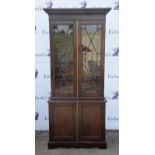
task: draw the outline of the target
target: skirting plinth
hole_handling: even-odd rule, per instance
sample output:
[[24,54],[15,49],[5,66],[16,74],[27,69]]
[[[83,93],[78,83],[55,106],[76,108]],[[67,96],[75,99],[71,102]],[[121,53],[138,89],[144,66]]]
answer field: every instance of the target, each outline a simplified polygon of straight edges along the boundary
[[77,142],[79,143],[75,142],[48,142],[48,149],[56,148],[60,147],[59,148],[61,147],[62,149],[63,147],[66,148],[94,148],[92,147],[97,148],[101,148],[106,149],[107,147],[107,146],[106,142],[90,142],[86,141],[88,142]]

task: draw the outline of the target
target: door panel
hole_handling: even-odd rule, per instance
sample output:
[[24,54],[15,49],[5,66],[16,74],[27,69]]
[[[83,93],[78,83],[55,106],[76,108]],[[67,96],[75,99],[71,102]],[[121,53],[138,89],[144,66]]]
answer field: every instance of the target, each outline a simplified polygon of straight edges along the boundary
[[104,138],[104,134],[103,134],[105,129],[104,128],[103,123],[104,125],[104,118],[105,120],[104,112],[103,107],[104,109],[104,105],[103,103],[99,103],[99,101],[90,101],[82,102],[82,100],[79,104],[79,125],[78,123],[79,129],[79,139],[80,141],[85,140],[103,140]]
[[79,25],[79,63],[79,72],[78,70],[80,84],[79,87],[80,91],[79,92],[79,96],[102,96],[103,92],[103,58],[102,60],[104,51],[103,44],[103,23],[99,22],[80,22]]
[[74,22],[66,22],[62,21],[64,22],[52,22],[52,37],[53,42],[52,46],[53,66],[52,64],[53,69],[54,79],[52,79],[53,91],[54,96],[75,96],[76,86],[76,82],[75,84],[77,74],[76,71],[76,42],[75,44],[76,38],[76,30]]
[[57,102],[50,104],[50,121],[51,119],[50,125],[52,137],[50,138],[53,140],[60,141],[58,140],[70,141],[74,141],[76,138],[76,104],[73,102],[72,104],[71,101],[66,101],[62,103],[61,102]]

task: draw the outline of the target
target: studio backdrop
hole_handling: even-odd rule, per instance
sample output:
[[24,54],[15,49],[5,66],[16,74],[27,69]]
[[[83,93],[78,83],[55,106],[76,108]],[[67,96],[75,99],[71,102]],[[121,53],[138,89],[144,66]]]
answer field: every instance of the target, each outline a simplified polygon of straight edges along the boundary
[[48,15],[44,12],[43,8],[99,8],[110,7],[111,11],[107,14],[106,19],[106,31],[105,54],[105,88],[104,93],[107,101],[106,106],[106,129],[119,129],[119,36],[118,38],[119,32],[119,1],[117,0],[59,0],[35,0],[35,59],[35,124],[35,130],[48,130],[49,126],[48,125],[48,105],[47,101],[50,94],[50,61],[49,54],[50,50],[49,39],[49,32]]

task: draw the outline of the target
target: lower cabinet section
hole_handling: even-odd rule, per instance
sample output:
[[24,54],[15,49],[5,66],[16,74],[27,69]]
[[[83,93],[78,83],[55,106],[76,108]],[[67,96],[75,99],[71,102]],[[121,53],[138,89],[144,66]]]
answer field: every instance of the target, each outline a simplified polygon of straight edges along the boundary
[[84,101],[69,100],[69,101],[65,100],[67,101],[53,101],[49,102],[49,141],[48,146],[49,148],[62,147],[93,147],[106,148],[105,135],[105,103],[102,101],[95,100],[95,101],[88,100]]

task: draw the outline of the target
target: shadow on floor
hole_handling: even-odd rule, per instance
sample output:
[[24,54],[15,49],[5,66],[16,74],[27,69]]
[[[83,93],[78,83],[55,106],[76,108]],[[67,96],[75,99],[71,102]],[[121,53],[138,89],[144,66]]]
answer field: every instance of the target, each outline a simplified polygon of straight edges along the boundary
[[48,139],[48,132],[42,131],[36,131],[35,142],[35,155],[118,155],[119,153],[119,131],[113,130],[108,130],[107,132],[106,130],[106,135],[107,149],[100,149],[96,148],[84,149],[79,148],[77,149],[73,148],[69,149],[62,148],[52,149],[49,150],[47,147]]

